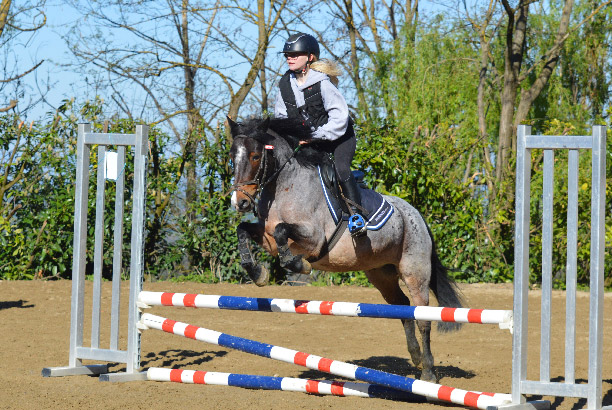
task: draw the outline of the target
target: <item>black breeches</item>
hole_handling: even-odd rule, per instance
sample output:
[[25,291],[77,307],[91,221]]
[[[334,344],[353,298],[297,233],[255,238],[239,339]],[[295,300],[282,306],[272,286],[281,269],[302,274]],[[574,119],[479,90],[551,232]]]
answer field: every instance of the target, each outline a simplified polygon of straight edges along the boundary
[[356,138],[352,124],[350,124],[344,136],[334,141],[326,141],[318,145],[323,149],[323,150],[334,155],[336,169],[340,179],[343,181],[347,179],[351,176],[351,164],[356,148]]

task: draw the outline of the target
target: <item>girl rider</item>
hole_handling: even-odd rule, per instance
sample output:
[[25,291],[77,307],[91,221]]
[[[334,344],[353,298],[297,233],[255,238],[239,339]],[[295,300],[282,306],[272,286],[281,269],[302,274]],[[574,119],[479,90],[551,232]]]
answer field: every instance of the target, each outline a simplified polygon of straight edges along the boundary
[[[277,95],[274,108],[275,118],[300,118],[315,131],[310,141],[300,141],[300,145],[317,142],[317,148],[333,154],[343,195],[361,208],[360,191],[350,169],[356,146],[356,138],[346,102],[332,81],[337,84],[338,69],[332,64],[319,62],[320,49],[317,40],[309,34],[298,33],[289,37],[285,43],[283,50],[289,69],[283,76],[279,83],[280,90]],[[353,214],[350,219],[349,230],[353,236],[360,236],[366,233],[365,222],[357,207],[352,206]]]

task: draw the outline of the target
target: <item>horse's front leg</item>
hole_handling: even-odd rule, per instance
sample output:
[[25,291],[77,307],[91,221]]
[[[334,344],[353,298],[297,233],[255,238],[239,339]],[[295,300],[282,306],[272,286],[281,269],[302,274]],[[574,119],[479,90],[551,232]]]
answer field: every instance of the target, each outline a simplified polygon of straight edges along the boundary
[[300,255],[293,255],[290,250],[288,244],[288,239],[291,237],[294,241],[300,237],[299,228],[294,225],[284,223],[280,223],[276,225],[273,236],[276,242],[277,246],[280,263],[282,267],[296,273],[309,274],[312,269],[310,263]]
[[241,261],[241,265],[247,272],[252,281],[258,286],[263,286],[267,284],[269,280],[269,272],[265,267],[257,263],[252,254],[250,248],[250,240],[253,240],[262,246],[264,235],[264,228],[260,224],[243,222],[237,226],[238,245]]

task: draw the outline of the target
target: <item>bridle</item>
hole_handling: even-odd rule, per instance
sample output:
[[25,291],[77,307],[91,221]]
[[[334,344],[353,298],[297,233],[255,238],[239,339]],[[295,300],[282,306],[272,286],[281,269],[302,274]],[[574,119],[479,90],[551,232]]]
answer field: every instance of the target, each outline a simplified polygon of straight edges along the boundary
[[[247,197],[251,203],[255,214],[257,213],[257,199],[266,186],[275,180],[290,160],[293,159],[302,146],[298,145],[291,155],[271,176],[267,177],[269,164],[270,160],[273,160],[273,156],[269,156],[269,151],[273,150],[275,146],[267,145],[265,144],[261,154],[262,158],[254,178],[250,180],[237,183],[234,183],[230,188],[226,195],[238,190]],[[248,185],[255,185],[257,186],[254,194],[252,195],[242,188],[242,187]],[[267,134],[275,137],[279,137],[277,133],[268,129]],[[234,138],[249,138],[247,135],[239,135]]]
[[[260,163],[256,174],[253,179],[233,184],[227,194],[231,193],[235,191],[239,191],[249,198],[250,201],[255,207],[256,203],[256,199],[260,194],[265,184],[264,178],[267,173],[269,160],[268,157],[268,151],[265,146],[262,153],[261,152],[262,159]],[[248,185],[256,185],[257,187],[254,195],[252,195],[242,188],[242,187]],[[234,138],[236,139],[241,138],[249,138],[245,135],[239,135]]]

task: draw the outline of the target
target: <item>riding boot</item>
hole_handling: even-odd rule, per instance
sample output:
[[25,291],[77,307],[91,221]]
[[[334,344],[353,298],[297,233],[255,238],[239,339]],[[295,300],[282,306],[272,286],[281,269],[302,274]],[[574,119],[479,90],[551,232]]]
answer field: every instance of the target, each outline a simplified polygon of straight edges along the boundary
[[360,207],[362,206],[361,201],[361,197],[359,188],[353,176],[352,175],[345,180],[341,181],[341,186],[344,197],[353,202],[348,204],[351,208],[352,214],[349,218],[349,226],[348,224],[349,231],[353,237],[357,237],[367,234],[366,220],[361,209],[353,205],[355,204]]

